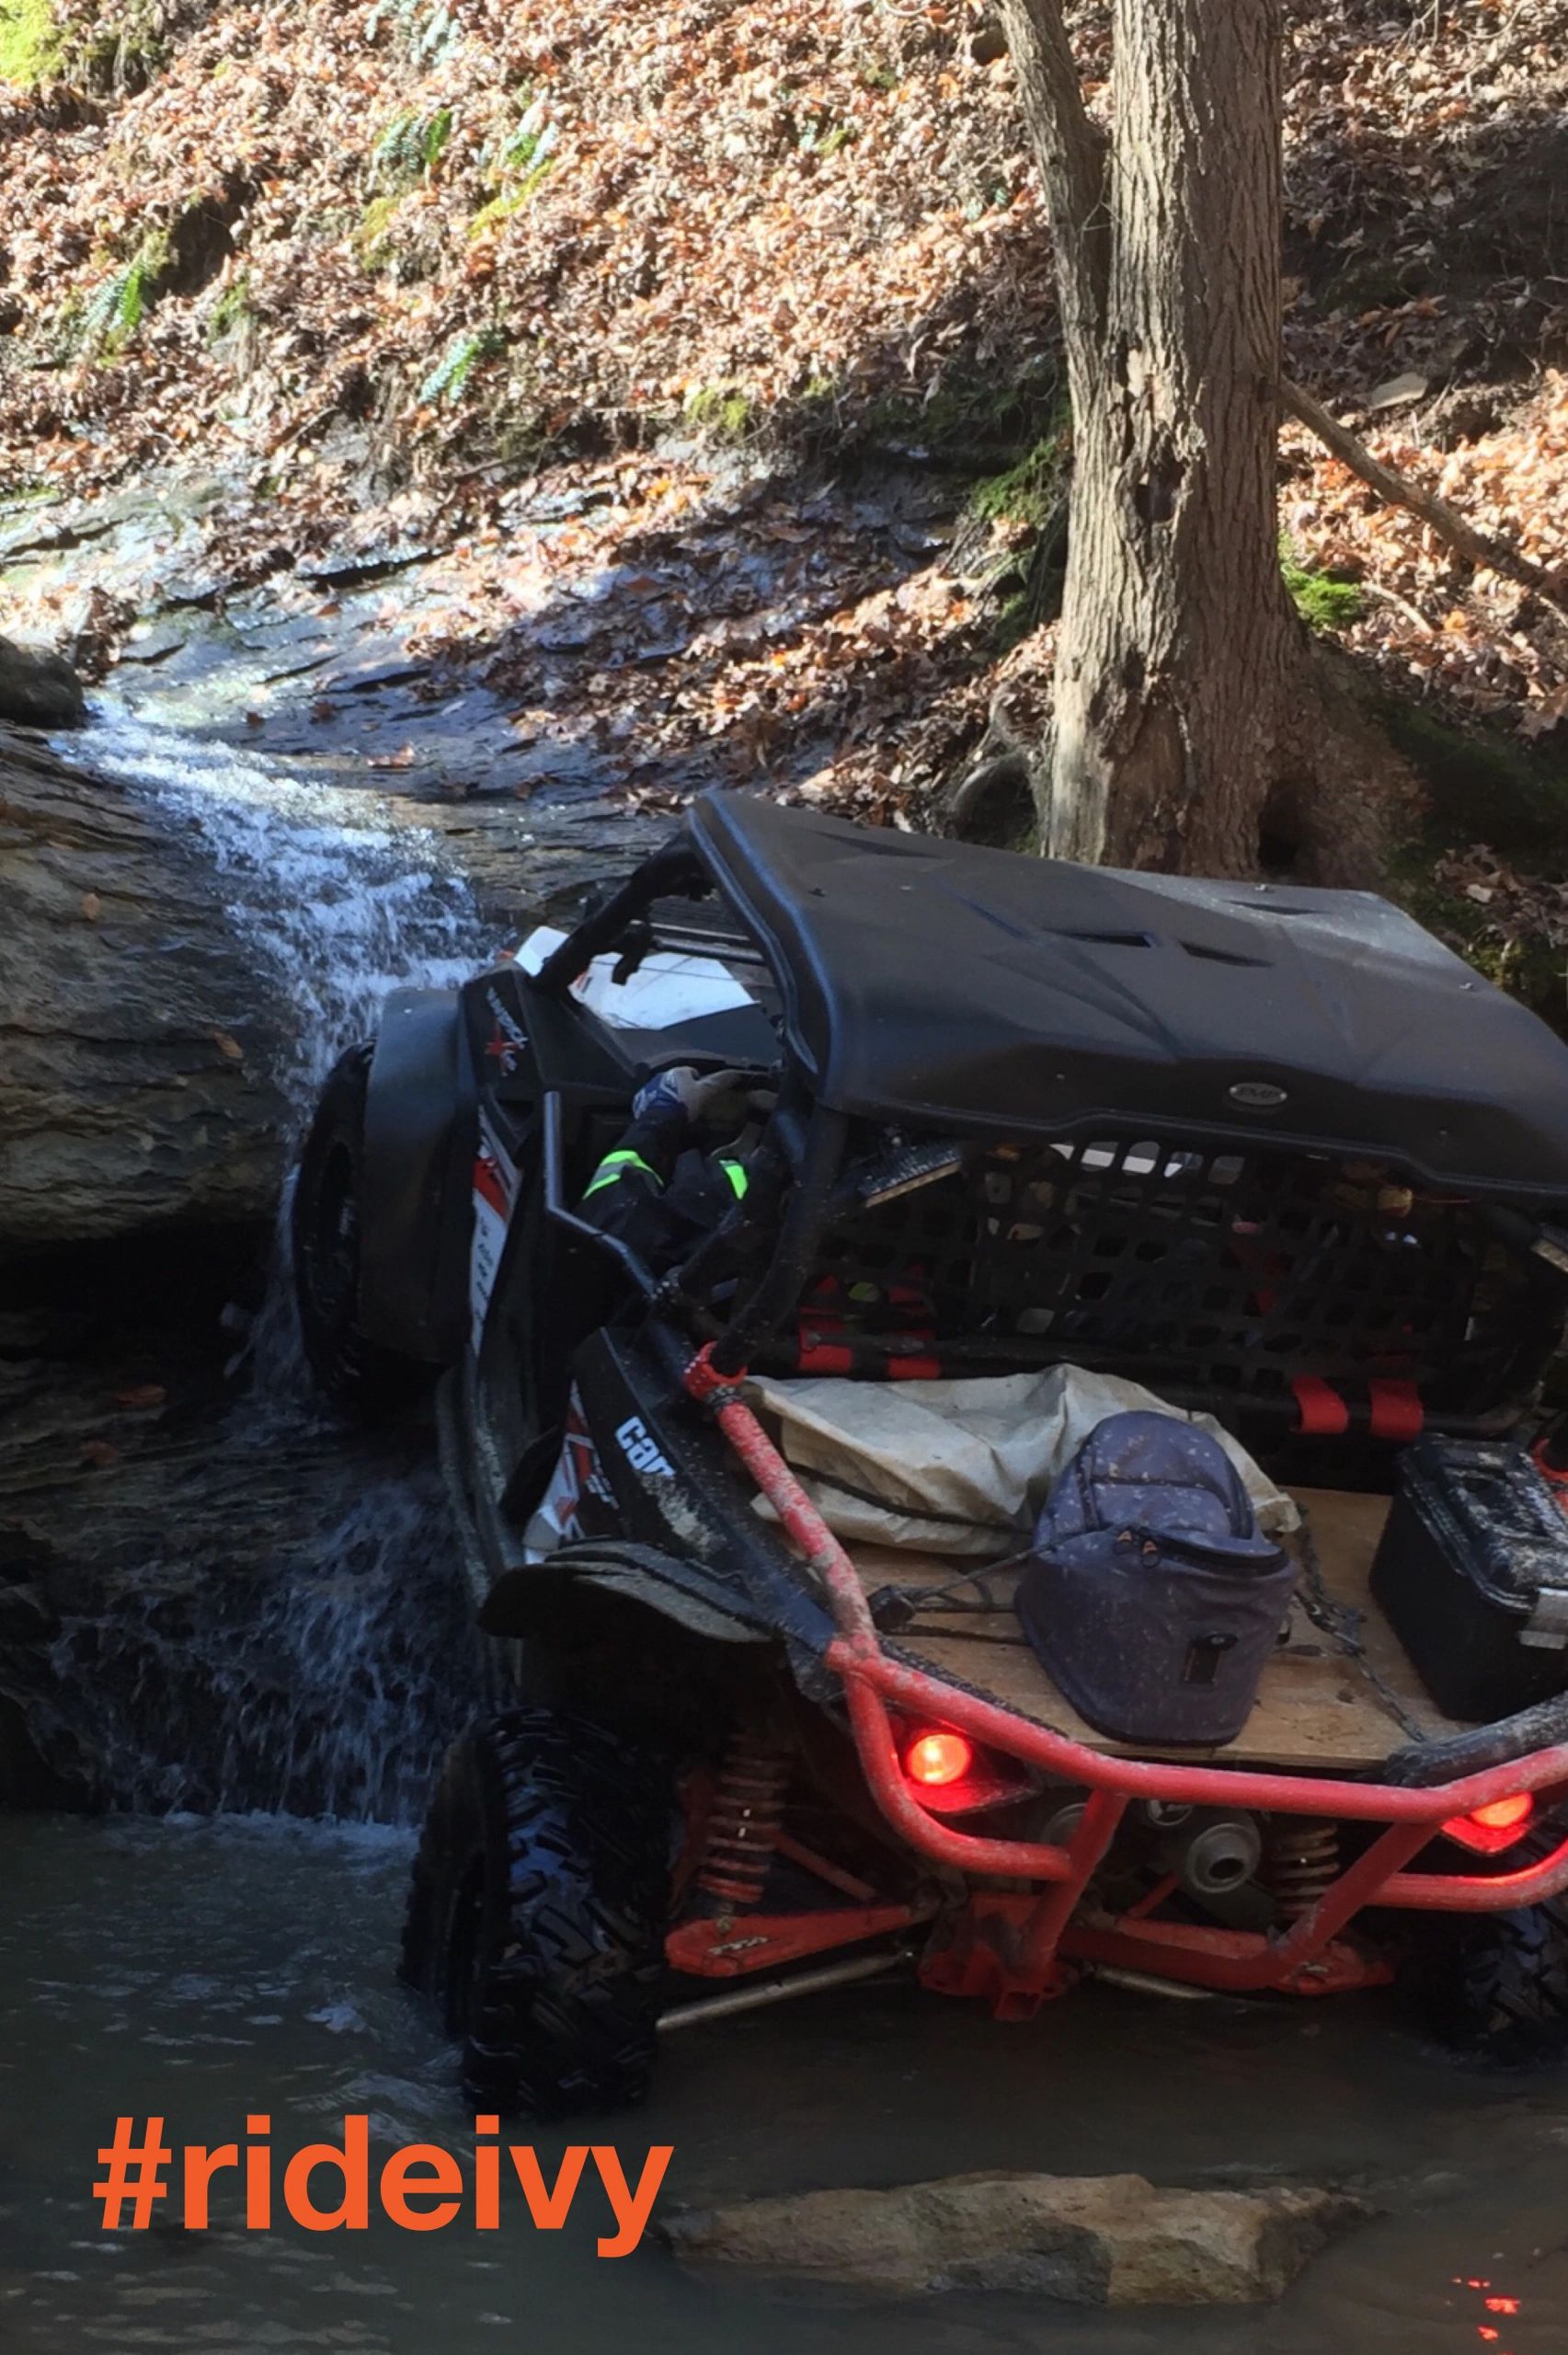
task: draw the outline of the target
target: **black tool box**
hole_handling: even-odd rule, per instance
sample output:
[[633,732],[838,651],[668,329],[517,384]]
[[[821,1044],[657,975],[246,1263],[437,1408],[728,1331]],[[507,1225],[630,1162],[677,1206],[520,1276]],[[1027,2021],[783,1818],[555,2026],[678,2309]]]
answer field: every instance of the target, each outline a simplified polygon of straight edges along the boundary
[[1568,1521],[1549,1483],[1522,1447],[1505,1442],[1456,1442],[1427,1437],[1415,1442],[1401,1456],[1393,1501],[1371,1571],[1371,1590],[1431,1694],[1448,1717],[1488,1723],[1568,1690]]

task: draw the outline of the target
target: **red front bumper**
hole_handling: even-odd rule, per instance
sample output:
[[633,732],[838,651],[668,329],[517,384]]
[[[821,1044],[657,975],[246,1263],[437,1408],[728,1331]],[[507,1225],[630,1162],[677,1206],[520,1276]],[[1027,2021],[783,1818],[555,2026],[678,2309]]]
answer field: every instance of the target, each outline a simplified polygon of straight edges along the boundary
[[[1568,1888],[1568,1840],[1524,1870],[1486,1877],[1403,1869],[1446,1822],[1508,1795],[1568,1785],[1568,1745],[1436,1786],[1421,1787],[1106,1756],[892,1657],[884,1649],[854,1567],[751,1412],[708,1365],[705,1351],[687,1372],[691,1396],[713,1405],[720,1427],[826,1591],[838,1631],[826,1657],[842,1682],[849,1720],[867,1784],[884,1815],[911,1849],[951,1869],[1014,1887],[975,1893],[964,1926],[927,1968],[927,1978],[956,1992],[989,1993],[1001,2009],[1026,2009],[1051,1987],[1063,1958],[1120,1965],[1219,1990],[1327,1992],[1387,1977],[1384,1965],[1338,1936],[1366,1907],[1471,1912],[1530,1905]],[[1322,1891],[1309,1913],[1276,1936],[1079,1911],[1129,1803],[1151,1798],[1385,1827]],[[958,1830],[922,1806],[905,1779],[896,1747],[893,1716],[956,1727],[989,1748],[1084,1791],[1087,1804],[1068,1845],[974,1835]]]

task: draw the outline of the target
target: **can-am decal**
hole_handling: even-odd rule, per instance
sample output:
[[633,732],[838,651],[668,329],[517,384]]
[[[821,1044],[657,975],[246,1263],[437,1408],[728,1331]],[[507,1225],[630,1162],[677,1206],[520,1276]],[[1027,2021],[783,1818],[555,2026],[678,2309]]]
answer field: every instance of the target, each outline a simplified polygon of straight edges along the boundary
[[674,1467],[661,1452],[640,1417],[632,1416],[616,1428],[614,1437],[634,1469],[645,1477],[674,1479]]

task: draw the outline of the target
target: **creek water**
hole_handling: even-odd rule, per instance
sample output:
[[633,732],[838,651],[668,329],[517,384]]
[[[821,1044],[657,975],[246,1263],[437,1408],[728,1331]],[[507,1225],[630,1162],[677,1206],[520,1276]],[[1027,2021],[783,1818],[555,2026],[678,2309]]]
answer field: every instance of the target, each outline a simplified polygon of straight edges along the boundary
[[[285,1292],[276,1285],[252,1335],[252,1383],[222,1425],[238,1499],[261,1466],[284,1460],[293,1489],[290,1539],[271,1576],[246,1580],[223,1609],[143,1619],[132,1675],[103,1674],[103,1630],[67,1630],[61,1669],[85,1690],[123,1813],[0,1818],[0,2347],[6,2352],[344,2349],[382,2355],[521,2345],[601,2355],[626,2346],[933,2351],[1091,2348],[1099,2355],[1163,2355],[1164,2350],[1550,2355],[1568,2349],[1568,2078],[1510,2080],[1467,2070],[1413,2039],[1388,1998],[1270,2005],[1177,2004],[1092,1985],[1021,2028],[887,1983],[694,2028],[670,2039],[651,2108],[611,2128],[632,2172],[651,2142],[675,2146],[664,2198],[699,2205],[740,2194],[1005,2167],[1140,2172],[1168,2181],[1335,2180],[1362,2189],[1378,2212],[1314,2263],[1277,2309],[1104,2315],[960,2292],[909,2308],[815,2301],[684,2279],[651,2242],[622,2261],[595,2256],[607,2216],[586,2192],[562,2233],[535,2233],[517,2202],[500,2232],[249,2233],[215,2194],[213,2231],[103,2232],[89,2190],[115,2117],[164,2115],[172,2142],[233,2141],[264,2109],[279,2152],[339,2134],[345,2112],[369,2111],[376,2147],[430,2139],[460,2150],[472,2125],[449,2051],[402,1998],[392,1971],[415,1812],[442,1743],[467,1710],[476,1671],[431,1469],[411,1444],[359,1455],[323,1426],[299,1374]],[[433,839],[393,822],[371,798],[301,783],[279,764],[107,713],[94,756],[190,823],[231,893],[235,927],[300,1009],[287,1079],[302,1112],[323,1071],[394,982],[464,971],[486,946],[469,892]],[[160,1594],[182,1541],[175,1513],[146,1587]],[[517,2131],[550,2159],[568,2137]]]
[[[873,1986],[685,2031],[670,2040],[650,2107],[590,2132],[614,2138],[633,2176],[652,2142],[675,2147],[663,2197],[692,2203],[824,2184],[898,2182],[972,2168],[1135,2169],[1165,2180],[1351,2179],[1385,2211],[1316,2259],[1277,2309],[1101,2314],[965,2292],[910,2306],[823,2304],[683,2279],[651,2242],[623,2260],[594,2255],[609,2212],[586,2190],[561,2234],[533,2232],[520,2200],[503,2202],[503,2230],[481,2234],[462,2220],[439,2234],[246,2232],[213,2189],[213,2231],[102,2232],[87,2191],[113,2117],[163,2113],[172,2142],[235,2140],[258,2108],[270,2114],[275,2150],[339,2136],[345,2112],[369,2111],[375,2149],[430,2140],[461,2151],[473,2117],[454,2089],[452,2057],[400,1997],[390,1970],[410,1842],[406,1831],[258,1819],[10,1819],[0,1826],[0,2343],[9,2355],[272,2349],[410,2355],[515,2347],[590,2355],[626,2349],[958,2355],[1082,2348],[1087,2355],[1241,2355],[1266,2346],[1273,2355],[1558,2355],[1568,2343],[1568,2162],[1562,2087],[1471,2075],[1408,2039],[1382,1999],[1251,2006],[1169,2003],[1091,1986],[1019,2027],[897,1986]],[[566,2135],[517,2128],[552,2171]]]

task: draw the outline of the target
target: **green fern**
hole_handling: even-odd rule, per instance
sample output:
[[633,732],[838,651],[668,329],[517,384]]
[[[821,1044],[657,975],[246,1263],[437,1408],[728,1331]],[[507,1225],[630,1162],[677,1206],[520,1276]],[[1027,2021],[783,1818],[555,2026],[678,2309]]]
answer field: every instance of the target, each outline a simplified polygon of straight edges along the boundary
[[378,0],[366,23],[366,38],[373,42],[384,24],[394,27],[412,56],[424,63],[437,63],[450,53],[461,40],[461,29],[447,0]]
[[536,98],[529,105],[517,124],[504,141],[496,160],[498,176],[503,178],[514,172],[524,170],[552,154],[558,136],[557,128],[546,121],[544,98]]
[[127,300],[132,271],[129,267],[106,279],[86,302],[80,315],[79,339],[83,349],[93,350],[106,339],[112,326],[121,316],[121,305]]
[[424,120],[420,127],[420,151],[424,169],[428,174],[438,165],[451,139],[454,118],[453,109],[449,105],[441,108]]
[[132,339],[158,295],[159,282],[169,266],[170,249],[168,232],[159,229],[147,233],[132,259],[107,278],[86,303],[80,316],[79,340],[82,350],[113,357]]
[[454,47],[460,37],[460,30],[452,9],[443,3],[432,9],[423,29],[416,40],[416,54],[428,63],[436,61]]
[[531,100],[522,116],[490,156],[486,178],[495,192],[471,219],[468,234],[475,237],[517,213],[525,206],[552,169],[558,139],[558,127],[545,121],[545,102],[542,98]]
[[404,190],[432,174],[451,141],[455,117],[452,105],[423,112],[406,109],[393,118],[374,144],[370,157],[369,176],[372,185]]
[[489,201],[474,215],[469,225],[469,236],[477,237],[497,224],[513,217],[525,206],[550,172],[552,159],[546,157],[535,165],[516,186]]
[[460,399],[473,373],[481,363],[505,348],[506,338],[498,328],[492,327],[455,337],[419,388],[416,405],[422,407],[441,402],[450,406]]

